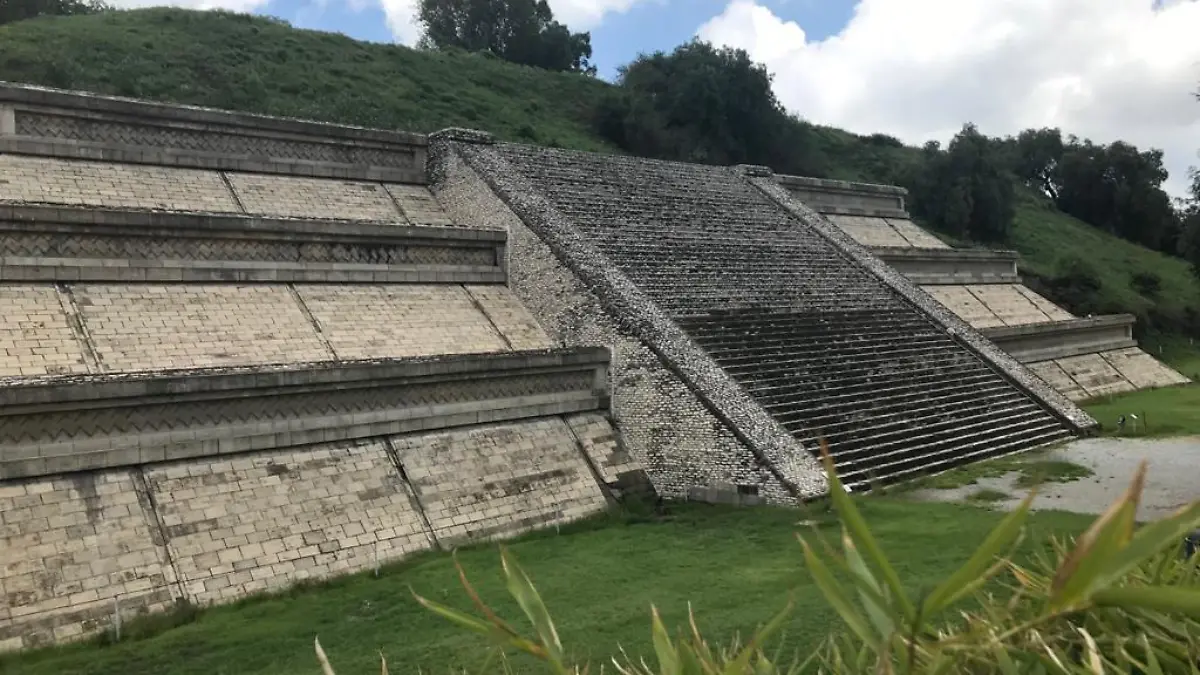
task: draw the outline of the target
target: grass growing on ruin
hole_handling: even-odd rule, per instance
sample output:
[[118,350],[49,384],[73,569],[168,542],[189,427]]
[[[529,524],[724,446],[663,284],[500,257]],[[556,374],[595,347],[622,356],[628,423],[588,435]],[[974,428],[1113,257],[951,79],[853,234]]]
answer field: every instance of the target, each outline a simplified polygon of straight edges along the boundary
[[1013,484],[1016,488],[1024,490],[1046,483],[1065,483],[1093,476],[1093,471],[1087,467],[1068,461],[1038,459],[1022,454],[970,464],[947,472],[908,483],[899,488],[903,492],[925,489],[950,490],[977,484],[980,479],[1002,477],[1011,473],[1018,474]]
[[[706,635],[747,634],[778,610],[788,589],[797,588],[798,608],[786,633],[789,647],[809,649],[837,620],[807,575],[795,535],[802,519],[817,519],[827,538],[835,532],[833,516],[819,511],[680,505],[660,522],[609,518],[528,538],[511,546],[552,610],[564,643],[581,651],[574,655],[597,663],[607,660],[619,643],[632,655],[650,653],[649,606],[655,602],[669,627],[683,625],[689,600]],[[462,609],[469,609],[448,555],[429,555],[384,571],[379,579],[364,573],[299,592],[200,612],[193,622],[139,640],[104,646],[72,646],[0,659],[0,671],[7,674],[242,675],[316,672],[311,641],[317,635],[340,673],[379,673],[379,653],[386,655],[391,672],[448,673],[452,668],[479,667],[477,637],[448,625],[417,605],[409,590]],[[971,506],[903,502],[895,499],[864,497],[861,502],[871,527],[895,562],[901,577],[920,587],[932,586],[960,566],[1002,515]],[[481,547],[460,551],[459,558],[479,592],[504,616],[520,615],[502,587],[497,548]],[[1049,533],[1079,532],[1090,517],[1048,512],[1033,514],[1027,542],[1043,542]]]
[[490,57],[460,53],[425,53],[396,45],[361,42],[340,34],[296,29],[274,19],[220,12],[152,8],[132,11],[115,11],[93,16],[41,18],[0,26],[0,79],[70,89],[415,132],[429,132],[454,125],[487,130],[509,140],[593,150],[608,147],[592,131],[591,112],[608,85],[594,78],[517,66]]
[[[1200,384],[1194,384],[1133,392],[1094,400],[1086,403],[1083,408],[1102,424],[1104,433],[1108,435],[1146,437],[1200,435]],[[1124,430],[1117,427],[1117,421],[1123,415],[1128,418]],[[1136,429],[1134,420],[1128,419],[1132,415],[1137,415]]]

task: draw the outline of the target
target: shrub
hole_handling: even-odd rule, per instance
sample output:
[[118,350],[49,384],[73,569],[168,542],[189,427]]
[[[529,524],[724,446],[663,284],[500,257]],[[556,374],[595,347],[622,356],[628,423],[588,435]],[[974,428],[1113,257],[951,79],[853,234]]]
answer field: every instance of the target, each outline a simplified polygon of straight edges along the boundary
[[[687,631],[673,638],[651,606],[651,626],[656,666],[623,656],[612,661],[620,675],[789,675],[800,672],[949,674],[1196,673],[1200,660],[1200,587],[1196,586],[1198,558],[1182,560],[1178,548],[1183,537],[1200,525],[1200,502],[1193,503],[1173,515],[1135,529],[1135,516],[1144,485],[1145,463],[1140,466],[1127,490],[1077,540],[1052,542],[1051,552],[1035,558],[1030,565],[1019,565],[1011,558],[1036,491],[1031,493],[999,523],[965,564],[936,588],[912,598],[837,477],[829,454],[823,451],[831,499],[843,528],[838,548],[798,534],[807,569],[845,625],[807,658],[784,660],[766,656],[766,645],[785,623],[793,607],[791,600],[745,643],[734,639],[727,648],[713,648],[691,620]],[[436,614],[489,640],[499,665],[483,672],[513,672],[504,655],[511,648],[539,659],[555,675],[577,675],[591,670],[567,663],[554,624],[534,586],[507,549],[502,549],[502,564],[509,591],[533,626],[534,636],[526,636],[498,616],[480,599],[459,566],[460,580],[482,618],[469,615],[414,594],[418,602]],[[314,645],[326,675],[334,673],[318,642]],[[987,590],[998,583],[1000,594]]]

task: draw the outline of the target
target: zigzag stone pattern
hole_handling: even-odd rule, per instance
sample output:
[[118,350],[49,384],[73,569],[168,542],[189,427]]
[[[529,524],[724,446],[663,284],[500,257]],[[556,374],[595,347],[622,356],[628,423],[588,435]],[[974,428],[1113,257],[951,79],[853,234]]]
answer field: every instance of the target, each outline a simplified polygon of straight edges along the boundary
[[1042,405],[956,341],[947,331],[799,219],[793,217],[730,169],[615,157],[498,143],[493,150],[517,170],[619,270],[693,339],[778,422],[811,449],[824,437],[848,483],[894,478],[987,455],[1016,451],[1067,437],[1069,428]]

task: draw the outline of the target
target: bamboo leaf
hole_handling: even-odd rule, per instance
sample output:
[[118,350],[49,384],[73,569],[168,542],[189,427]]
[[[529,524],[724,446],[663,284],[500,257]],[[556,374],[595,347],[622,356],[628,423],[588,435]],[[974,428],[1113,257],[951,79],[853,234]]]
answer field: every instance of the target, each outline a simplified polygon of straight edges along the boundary
[[491,625],[464,613],[418,595],[414,592],[413,594],[419,604],[448,620],[470,630],[484,634],[490,634],[493,629]]
[[507,581],[508,589],[531,621],[550,660],[556,665],[562,666],[563,650],[557,631],[546,607],[531,581],[521,568],[507,547],[501,547],[501,562]]
[[855,609],[843,592],[841,588],[825,565],[813,552],[807,541],[803,537],[798,535],[803,548],[806,564],[815,582],[828,601],[849,627],[864,643],[877,647],[879,639],[871,633],[868,623]]
[[1178,545],[1186,535],[1200,526],[1200,500],[1180,509],[1170,516],[1157,520],[1142,526],[1124,548],[1110,559],[1098,577],[1102,585],[1108,585],[1124,577],[1144,562],[1167,549]]
[[983,543],[977,548],[968,561],[934,590],[924,601],[922,615],[932,616],[955,602],[981,585],[994,574],[983,574],[993,566],[993,559],[1004,549],[1013,547],[1019,541],[1023,525],[1036,494],[1036,488],[991,531]]
[[652,605],[652,635],[654,649],[658,658],[660,675],[680,675],[678,656],[673,645],[668,632],[662,622],[656,607]]
[[829,495],[843,522],[867,556],[871,559],[899,606],[906,621],[912,621],[916,614],[915,607],[905,593],[899,577],[884,555],[879,545],[870,532],[861,514],[846,491],[838,476],[826,441],[822,437],[820,444],[822,459],[827,473]]
[[1200,588],[1190,588],[1174,586],[1165,587],[1127,587],[1103,589],[1095,592],[1091,600],[1098,606],[1125,608],[1137,608],[1200,617]]
[[1101,571],[1110,566],[1114,557],[1129,540],[1146,471],[1146,462],[1142,460],[1128,489],[1078,538],[1075,546],[1059,567],[1051,584],[1050,597],[1050,606],[1057,610],[1073,607],[1086,600],[1088,593],[1095,588]]
[[847,532],[843,529],[843,546],[848,567],[852,577],[856,582],[856,590],[868,617],[880,636],[886,638],[895,632],[895,621],[888,613],[889,607],[878,583],[870,572]]

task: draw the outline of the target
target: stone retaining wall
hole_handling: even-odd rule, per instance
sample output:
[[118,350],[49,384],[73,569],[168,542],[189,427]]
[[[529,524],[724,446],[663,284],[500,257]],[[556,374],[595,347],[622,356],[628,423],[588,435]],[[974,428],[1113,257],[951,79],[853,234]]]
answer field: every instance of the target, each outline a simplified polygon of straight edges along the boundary
[[405,183],[424,183],[426,139],[423,135],[232,112],[189,106],[173,105],[0,82],[0,153],[98,160],[123,163]]
[[458,543],[512,536],[534,528],[566,523],[606,509],[605,489],[593,479],[592,463],[571,431],[591,413],[484,424],[450,431],[381,437],[43,477],[0,481],[0,536],[7,542],[0,550],[0,652],[69,641],[107,629],[118,611],[124,620],[146,612],[167,610],[180,601],[202,604],[228,601],[256,592],[280,589],[298,581],[372,569],[420,550],[445,549]]

